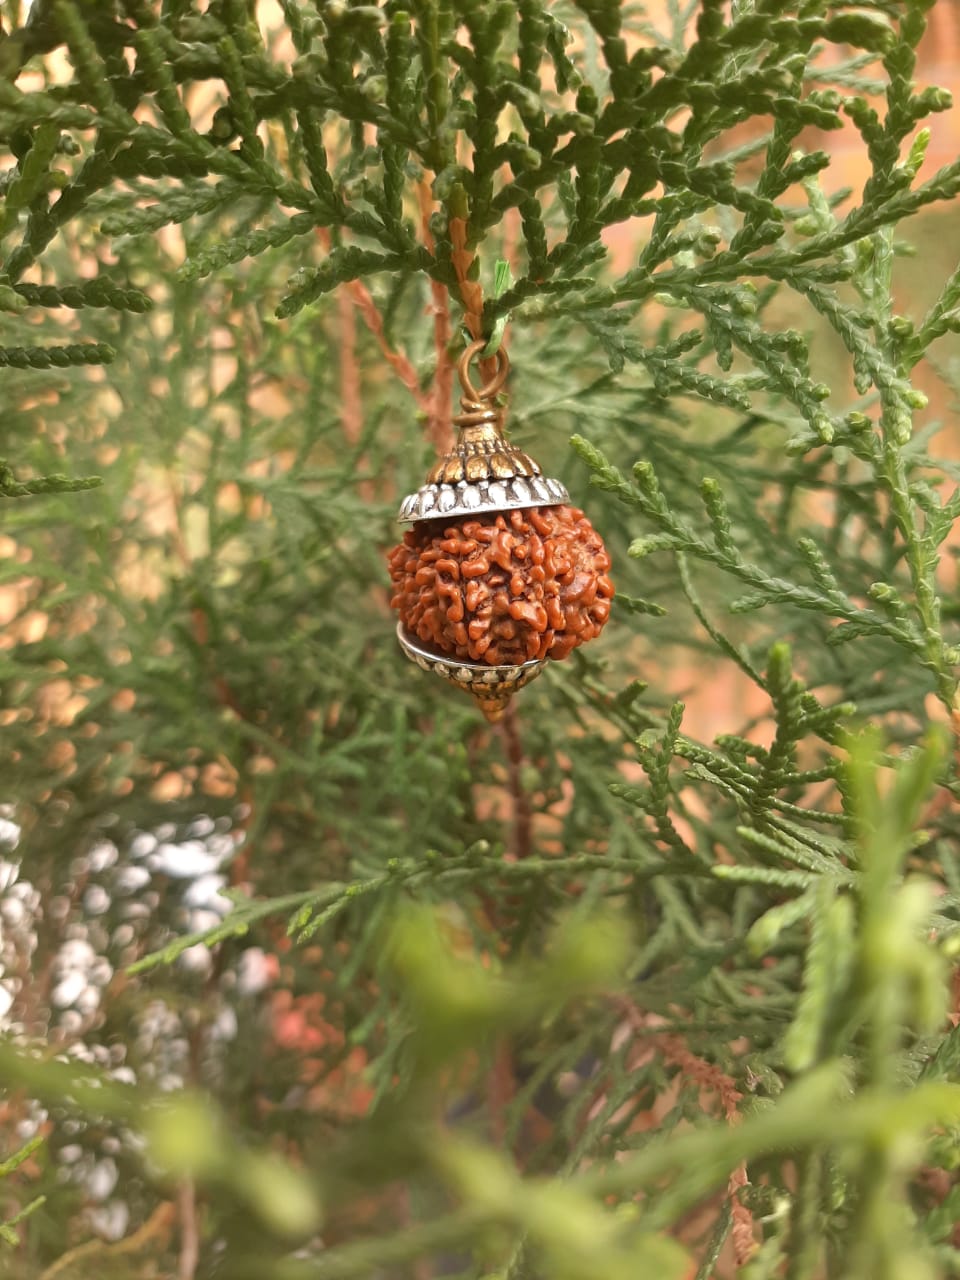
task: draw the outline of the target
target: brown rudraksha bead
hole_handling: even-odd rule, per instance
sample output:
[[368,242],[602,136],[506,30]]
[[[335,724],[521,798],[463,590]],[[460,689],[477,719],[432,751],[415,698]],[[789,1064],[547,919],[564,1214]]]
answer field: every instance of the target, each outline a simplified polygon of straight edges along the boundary
[[508,666],[546,658],[563,659],[577,646],[597,636],[608,619],[614,590],[608,574],[611,562],[602,541],[582,511],[566,504],[463,516],[454,521],[419,521],[388,556],[394,592],[392,602],[407,633],[436,653],[464,662]]

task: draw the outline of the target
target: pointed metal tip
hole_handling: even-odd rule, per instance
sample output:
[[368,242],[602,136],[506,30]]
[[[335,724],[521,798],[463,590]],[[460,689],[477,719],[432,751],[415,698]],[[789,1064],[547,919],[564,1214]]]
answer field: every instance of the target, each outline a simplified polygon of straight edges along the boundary
[[476,703],[487,721],[494,724],[499,722],[503,717],[510,699],[495,700],[487,699],[474,695]]

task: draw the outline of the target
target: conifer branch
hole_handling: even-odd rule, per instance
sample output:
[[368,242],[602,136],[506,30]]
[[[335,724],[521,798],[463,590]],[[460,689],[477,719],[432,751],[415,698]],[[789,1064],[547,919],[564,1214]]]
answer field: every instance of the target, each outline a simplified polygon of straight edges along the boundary
[[[0,464],[6,511],[0,581],[11,630],[0,652],[0,719],[10,758],[0,805],[15,804],[23,868],[66,906],[65,931],[109,889],[102,922],[136,1012],[167,997],[136,985],[163,964],[171,1019],[234,1014],[245,1038],[221,1090],[216,1046],[201,1113],[167,1139],[166,1179],[184,1189],[183,1271],[199,1270],[216,1233],[223,1267],[288,1277],[460,1269],[464,1275],[712,1276],[724,1246],[765,1273],[856,1280],[956,1265],[952,1070],[959,1053],[947,983],[960,911],[956,755],[925,730],[935,696],[956,731],[957,610],[942,569],[960,508],[957,465],[939,457],[919,380],[933,344],[960,330],[960,278],[952,258],[917,315],[897,274],[905,220],[960,196],[960,163],[930,173],[927,122],[950,98],[922,81],[927,3],[897,0],[878,8],[668,2],[661,19],[608,0],[411,0],[411,4],[228,0],[36,0],[27,21],[8,3],[0,49],[0,320],[8,463]],[[449,690],[424,688],[392,655],[381,560],[399,495],[421,483],[425,447],[449,436],[458,332],[499,343],[509,319],[518,435],[542,427],[544,459],[605,532],[618,585],[610,636],[526,689],[523,733],[485,734]],[[0,1048],[3,1070],[57,1110],[149,1129],[152,1100]],[[327,1223],[316,1239],[313,1176],[228,1138],[250,1119],[234,1099],[250,1099],[270,1144],[301,1157],[301,1125],[324,1124]],[[52,908],[36,938],[46,981],[11,990],[22,1025],[57,1025],[58,917]],[[195,920],[161,846],[207,860],[228,888]],[[837,188],[829,148],[806,143],[847,125],[869,168],[856,193]],[[338,1219],[340,1198],[363,1195],[387,1224],[393,1203],[371,1188],[370,1170],[410,1193],[382,1231]],[[240,997],[239,969],[252,946],[278,956],[278,986]],[[155,880],[156,908],[121,917],[132,900],[113,867]],[[296,1088],[265,1095],[291,1026]],[[0,1248],[30,1230],[28,1197],[0,1230]],[[614,276],[607,248],[630,235],[632,256]],[[210,963],[201,1006],[184,966]],[[879,725],[885,745],[850,737],[853,722]],[[491,1123],[475,1146],[460,1118],[472,1112]],[[88,852],[110,843],[116,860],[100,872]],[[558,446],[575,421],[579,467]],[[110,1031],[128,1015],[102,990]],[[108,1050],[92,1017],[82,1039]],[[291,1204],[310,1210],[286,1236]],[[64,70],[40,83],[50,53]]]

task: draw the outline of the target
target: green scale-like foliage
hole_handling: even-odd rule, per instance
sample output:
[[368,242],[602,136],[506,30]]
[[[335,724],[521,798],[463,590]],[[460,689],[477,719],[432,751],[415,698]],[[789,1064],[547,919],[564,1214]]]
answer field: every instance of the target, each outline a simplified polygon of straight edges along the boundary
[[[71,1275],[602,1280],[690,1276],[849,1280],[957,1274],[959,1045],[948,980],[960,937],[955,707],[959,635],[948,560],[960,499],[920,382],[951,371],[960,319],[955,206],[915,221],[930,271],[908,258],[911,216],[960,195],[960,161],[930,173],[924,119],[952,105],[917,72],[929,4],[666,3],[661,17],[613,0],[417,0],[362,4],[336,0],[34,0],[6,0],[0,52],[0,602],[11,626],[0,652],[0,815],[21,829],[14,854],[44,903],[0,1051],[0,1083],[48,1109],[43,1144],[0,1131],[0,1239],[12,1276]],[[605,636],[522,692],[503,731],[485,726],[467,699],[417,673],[394,648],[383,553],[398,537],[393,514],[431,461],[432,387],[459,351],[474,282],[484,287],[483,335],[511,344],[511,428],[586,509],[611,548],[618,594]],[[176,877],[155,870],[133,913],[119,878],[158,843],[186,847],[212,829],[236,838],[218,919],[193,920]],[[129,1230],[100,1242],[58,1160],[75,1136],[117,1144]],[[80,1027],[64,1022],[53,995],[63,940],[84,936],[110,961],[116,975]],[[852,131],[870,170],[858,191],[837,191],[823,134]],[[144,1028],[161,1005],[181,1028],[180,1098]],[[258,947],[277,957],[276,989],[238,995],[237,972]],[[119,1045],[137,1082],[90,1078]],[[607,246],[632,236],[630,266],[613,273]],[[217,1036],[227,1008],[236,1033],[226,1054]]]

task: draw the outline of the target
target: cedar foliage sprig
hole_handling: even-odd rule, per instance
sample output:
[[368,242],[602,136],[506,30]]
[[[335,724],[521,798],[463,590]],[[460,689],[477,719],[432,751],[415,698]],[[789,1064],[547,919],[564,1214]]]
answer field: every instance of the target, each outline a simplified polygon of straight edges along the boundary
[[[15,1247],[20,1244],[21,1236],[17,1229],[28,1217],[42,1207],[46,1197],[38,1196],[27,1203],[10,1217],[0,1223],[0,1238],[6,1245]],[[0,1179],[6,1178],[14,1173],[29,1160],[43,1143],[43,1137],[37,1136],[30,1139],[4,1161],[0,1162]]]
[[[200,944],[229,967],[249,941],[281,950],[295,977],[329,1012],[318,1051],[324,1089],[363,1058],[373,1105],[362,1119],[297,1107],[309,1063],[299,1061],[282,1106],[260,1092],[275,1064],[259,1016],[238,1002],[249,1045],[203,1101],[143,1122],[151,1137],[151,1166],[209,1191],[202,1261],[235,1275],[353,1276],[431,1266],[471,1277],[717,1275],[726,1239],[755,1275],[872,1280],[957,1266],[955,1193],[932,1194],[955,1166],[957,1033],[945,1030],[947,970],[960,916],[953,753],[928,732],[929,694],[955,717],[956,612],[938,568],[960,507],[927,448],[926,405],[910,379],[932,345],[960,331],[960,275],[953,265],[922,315],[895,314],[896,228],[920,210],[960,194],[960,162],[928,175],[923,120],[950,107],[948,94],[916,83],[927,4],[667,7],[669,30],[656,31],[628,5],[412,0],[410,5],[282,0],[279,31],[248,0],[39,0],[19,26],[14,3],[0,45],[4,529],[28,554],[0,571],[21,595],[25,636],[0,654],[4,730],[17,733],[5,795],[23,819],[22,856],[61,888],[72,926],[85,927],[71,868],[79,852],[113,839],[128,866],[141,836],[186,840],[200,809],[244,834],[230,911],[212,927],[190,930],[169,885],[115,959],[177,990],[203,1076],[213,1040],[189,979],[176,968]],[[449,356],[425,336],[424,305],[479,323],[496,343],[509,316],[519,432],[544,428],[544,446],[578,498],[587,472],[594,480],[595,518],[617,553],[617,621],[629,644],[598,644],[524,693],[506,787],[500,743],[444,691],[413,683],[388,646],[379,547],[391,536],[396,496],[419,483],[425,458],[412,413],[397,413],[393,368],[416,396]],[[732,712],[709,742],[694,722],[698,694],[670,699],[659,658],[688,650],[709,679],[734,670],[750,687],[763,726]],[[825,194],[825,151],[805,151],[802,131],[851,123],[861,138],[871,174],[851,199]],[[392,1178],[420,1218],[332,1245],[315,1237],[319,1187],[332,1215],[331,1235],[359,1234],[349,1200]],[[29,1054],[0,1055],[0,1072],[100,1122],[118,1096],[36,1068]],[[784,295],[836,336],[856,398],[803,334],[779,319]],[[266,1129],[276,1147],[331,1153],[313,1178],[224,1137],[231,1129]],[[603,232],[652,218],[634,262],[619,278],[606,271]],[[37,89],[19,77],[29,59],[62,49],[74,76]],[[63,453],[78,471],[107,470],[97,492],[52,503],[44,495],[90,487],[61,475]],[[696,1205],[720,1205],[703,1239],[673,1240]],[[161,986],[132,987],[132,1012],[116,1011],[132,1044],[137,1018]],[[77,370],[121,356],[108,371],[114,407]],[[489,288],[513,225],[512,284]],[[473,1146],[459,1117],[490,1106],[476,1132],[504,1136]],[[850,735],[858,719],[882,725],[887,745]],[[61,677],[81,708],[50,712]],[[575,427],[576,458],[561,460],[558,433]],[[837,45],[862,51],[838,66],[820,52]],[[745,143],[736,127],[762,117],[765,133]],[[484,1081],[489,1044],[512,1041]],[[219,96],[211,119],[196,105],[212,85]],[[130,1097],[110,1114],[131,1124]]]

